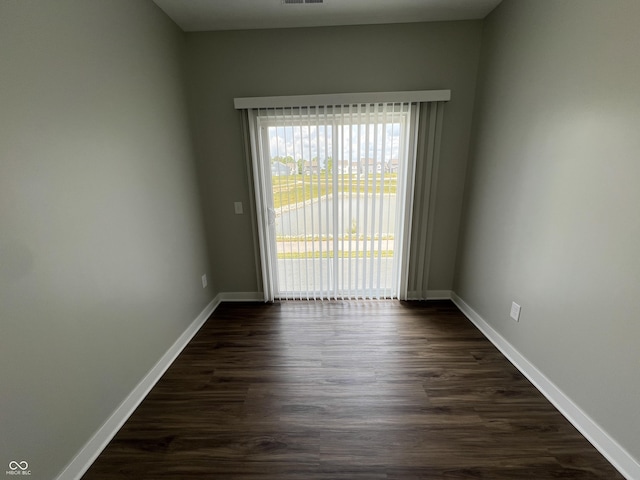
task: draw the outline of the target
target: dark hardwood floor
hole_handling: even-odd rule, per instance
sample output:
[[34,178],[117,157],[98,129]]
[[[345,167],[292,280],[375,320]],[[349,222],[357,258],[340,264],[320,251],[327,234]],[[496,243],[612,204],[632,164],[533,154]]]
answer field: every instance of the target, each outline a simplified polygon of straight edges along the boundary
[[82,479],[281,479],[372,480],[429,479],[619,479],[623,478],[483,336],[450,302],[322,302],[221,304]]

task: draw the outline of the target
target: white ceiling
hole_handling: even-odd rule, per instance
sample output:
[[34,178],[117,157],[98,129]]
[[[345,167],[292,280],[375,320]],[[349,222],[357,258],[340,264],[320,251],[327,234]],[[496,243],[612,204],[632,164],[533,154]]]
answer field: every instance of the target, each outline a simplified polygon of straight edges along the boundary
[[479,19],[483,18],[495,8],[502,0],[324,0],[324,4],[283,5],[282,0],[153,0],[157,5],[185,31],[200,31],[267,28],[279,28],[350,25]]

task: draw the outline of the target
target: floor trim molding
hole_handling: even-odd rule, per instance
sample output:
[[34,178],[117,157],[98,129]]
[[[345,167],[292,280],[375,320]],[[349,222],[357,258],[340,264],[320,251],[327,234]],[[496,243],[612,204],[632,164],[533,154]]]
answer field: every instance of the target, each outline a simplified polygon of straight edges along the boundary
[[452,294],[451,290],[428,290],[427,293],[427,300],[450,300],[452,295]]
[[62,472],[58,475],[57,480],[79,480],[89,468],[151,390],[169,367],[221,302],[221,294],[218,294],[202,311],[136,386],[86,444],[82,448]]
[[630,480],[640,479],[640,464],[604,430],[572,401],[565,393],[541,372],[501,335],[486,322],[476,311],[453,291],[450,298],[462,312],[507,358],[567,419],[624,477]]
[[261,292],[221,292],[218,296],[221,302],[245,302],[264,301],[264,294]]
[[437,300],[450,300],[452,294],[451,290],[426,290],[426,296],[424,292],[412,291],[407,292],[407,300],[412,301]]

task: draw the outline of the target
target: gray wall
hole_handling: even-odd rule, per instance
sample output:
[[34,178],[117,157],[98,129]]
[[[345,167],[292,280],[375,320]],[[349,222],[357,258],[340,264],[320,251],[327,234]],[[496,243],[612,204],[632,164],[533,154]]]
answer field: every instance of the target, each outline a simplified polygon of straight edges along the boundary
[[0,472],[13,460],[28,460],[33,479],[53,479],[214,296],[213,288],[201,288],[200,277],[208,268],[181,77],[181,63],[184,36],[151,1],[111,0],[2,0],[0,8]]
[[247,179],[240,116],[233,106],[233,97],[433,89],[452,89],[452,100],[446,107],[434,242],[429,289],[448,289],[452,287],[461,206],[480,44],[481,21],[415,24],[196,33],[187,35],[190,105],[209,242],[217,284],[221,291],[257,291],[251,215],[234,215],[233,201],[243,201],[247,206],[251,193]]
[[[473,308],[636,458],[640,461],[640,347],[640,303],[637,296],[640,289],[640,134],[640,55],[640,2],[629,0],[606,2],[598,0],[507,0],[486,19],[468,187],[455,290]],[[511,300],[523,305],[519,324],[508,318]]]

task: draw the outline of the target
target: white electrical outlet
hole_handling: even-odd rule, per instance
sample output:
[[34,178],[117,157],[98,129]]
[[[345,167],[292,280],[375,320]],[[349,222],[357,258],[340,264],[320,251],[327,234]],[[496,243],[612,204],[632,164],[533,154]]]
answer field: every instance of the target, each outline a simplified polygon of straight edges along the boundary
[[203,274],[201,278],[202,282],[202,287],[205,288],[206,288],[208,283],[207,280],[207,275],[205,274]]
[[243,214],[243,206],[242,202],[234,202],[234,206],[235,214]]
[[521,309],[520,305],[514,302],[512,302],[512,304],[510,314],[511,318],[518,322],[519,320],[520,313]]

